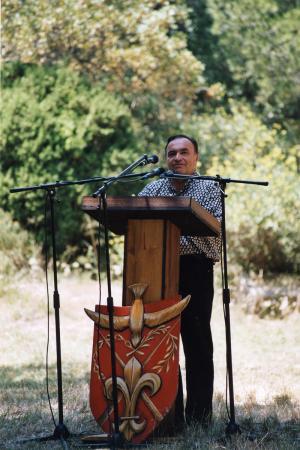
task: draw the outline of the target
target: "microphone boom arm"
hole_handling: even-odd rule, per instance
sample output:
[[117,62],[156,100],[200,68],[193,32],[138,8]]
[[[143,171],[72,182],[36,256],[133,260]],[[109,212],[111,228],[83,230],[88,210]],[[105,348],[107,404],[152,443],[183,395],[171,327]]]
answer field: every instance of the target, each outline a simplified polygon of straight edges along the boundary
[[159,160],[157,156],[153,154],[150,158],[145,154],[137,160],[131,164],[125,169],[116,177],[112,177],[112,178],[104,182],[105,183],[92,194],[93,197],[98,197],[106,190],[109,185],[126,175],[131,174],[132,171],[136,168],[140,166],[143,166],[150,163],[155,163]]
[[219,175],[214,176],[210,176],[192,175],[177,174],[171,171],[167,171],[161,175],[162,178],[166,178],[182,180],[196,179],[200,180],[209,181],[207,180],[214,181],[220,183],[228,183],[232,182],[234,183],[253,184],[257,185],[268,186],[269,182],[265,181],[245,180],[243,180],[227,178],[220,177]]

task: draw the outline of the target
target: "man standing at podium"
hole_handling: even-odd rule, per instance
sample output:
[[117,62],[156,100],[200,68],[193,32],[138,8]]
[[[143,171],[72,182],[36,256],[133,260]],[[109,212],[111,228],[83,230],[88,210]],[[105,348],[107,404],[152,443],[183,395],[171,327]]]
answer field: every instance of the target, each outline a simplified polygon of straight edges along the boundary
[[[210,324],[214,291],[213,282],[213,267],[215,262],[220,260],[221,243],[220,238],[183,236],[180,239],[180,269],[179,292],[183,297],[191,293],[191,300],[188,306],[182,314],[181,331],[186,364],[186,378],[187,398],[185,412],[186,423],[197,422],[205,426],[210,423],[212,415],[212,405],[214,370],[213,361],[213,345]],[[179,180],[164,178],[149,184],[140,192],[138,196],[178,196],[191,197],[220,221],[222,216],[221,203],[221,196],[218,184],[212,181],[194,180]],[[186,175],[197,175],[196,169],[198,158],[198,143],[192,138],[185,135],[175,135],[168,138],[165,150],[165,155],[168,169],[175,173]],[[176,402],[176,421],[179,426],[184,423],[182,383],[180,377],[178,394]]]

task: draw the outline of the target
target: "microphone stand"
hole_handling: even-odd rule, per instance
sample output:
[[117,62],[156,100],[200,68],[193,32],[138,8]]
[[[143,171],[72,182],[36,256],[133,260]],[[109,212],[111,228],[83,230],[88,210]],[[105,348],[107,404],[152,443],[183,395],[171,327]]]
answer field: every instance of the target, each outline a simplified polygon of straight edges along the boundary
[[[111,178],[104,182],[102,186],[93,193],[93,197],[101,197],[101,200],[103,208],[103,221],[105,241],[106,272],[108,293],[107,301],[109,321],[110,345],[111,368],[112,382],[112,395],[114,418],[114,423],[113,432],[111,438],[108,437],[108,443],[114,447],[124,447],[124,438],[120,430],[118,404],[117,379],[116,370],[115,341],[115,335],[113,319],[114,309],[114,301],[112,296],[111,283],[110,255],[109,248],[108,228],[107,221],[107,190],[110,185],[122,179],[141,178],[147,176],[149,173],[144,173],[132,174],[131,172],[136,168],[144,165],[148,163],[146,154],[144,155],[121,172],[117,177]],[[103,440],[101,437],[100,441],[103,445]]]
[[107,303],[109,319],[110,347],[111,366],[112,384],[112,396],[114,416],[114,425],[111,438],[108,438],[112,448],[119,447],[123,447],[124,441],[122,433],[120,432],[119,425],[118,397],[117,386],[116,363],[115,350],[115,334],[113,318],[114,310],[114,303],[111,288],[111,273],[110,264],[109,241],[108,235],[107,214],[107,204],[106,191],[108,182],[103,184],[103,189],[99,188],[103,209],[103,219],[105,242],[106,271],[108,292]]
[[225,200],[226,196],[225,192],[226,186],[226,182],[221,181],[220,184],[222,207],[222,221],[221,225],[222,235],[222,246],[223,250],[222,259],[224,276],[223,289],[223,303],[225,324],[226,344],[226,359],[229,394],[229,406],[230,410],[229,417],[229,422],[226,427],[225,431],[227,435],[231,435],[241,433],[239,425],[235,422],[235,410],[234,397],[233,376],[232,357],[231,338],[230,309],[229,307],[230,303],[230,292],[228,284],[227,245],[226,231]]
[[28,191],[46,190],[50,203],[51,232],[52,242],[53,270],[54,285],[53,302],[55,313],[56,347],[57,367],[57,388],[58,410],[58,423],[55,427],[54,431],[52,435],[40,437],[41,438],[26,439],[26,441],[36,440],[41,441],[56,440],[61,439],[62,444],[66,446],[65,440],[70,436],[70,432],[64,423],[63,410],[62,374],[61,344],[60,327],[60,298],[58,288],[57,265],[56,240],[55,219],[55,213],[54,202],[56,194],[56,188],[72,185],[90,183],[101,180],[105,180],[105,177],[95,177],[87,179],[72,181],[57,181],[53,183],[49,183],[31,186],[10,189],[10,193],[16,193]]
[[58,424],[56,424],[54,431],[52,435],[35,438],[26,439],[26,441],[32,441],[36,440],[41,441],[56,440],[60,439],[63,445],[66,445],[65,439],[67,439],[70,435],[69,431],[64,423],[63,412],[63,403],[62,380],[62,371],[61,348],[60,325],[60,298],[58,289],[57,274],[57,265],[56,242],[55,222],[54,203],[56,192],[55,188],[52,186],[55,185],[50,183],[43,185],[20,188],[14,188],[9,191],[12,193],[26,191],[32,191],[40,189],[46,190],[50,203],[51,230],[52,244],[53,268],[54,285],[53,300],[53,304],[55,312],[56,347],[57,367],[57,385],[58,407],[58,413],[59,417]]
[[216,176],[181,175],[168,171],[163,174],[160,178],[166,178],[184,180],[196,179],[206,181],[213,181],[219,183],[221,195],[222,220],[221,224],[222,244],[223,251],[222,255],[223,275],[223,304],[225,325],[226,345],[226,356],[227,374],[229,393],[229,422],[226,427],[226,434],[230,436],[241,432],[239,426],[235,420],[235,411],[234,396],[233,377],[232,356],[231,335],[230,312],[230,291],[228,281],[227,247],[226,231],[225,202],[226,194],[225,194],[227,183],[233,182],[237,183],[259,185],[264,186],[268,186],[268,182],[263,181],[243,180],[227,178],[223,178],[218,175]]

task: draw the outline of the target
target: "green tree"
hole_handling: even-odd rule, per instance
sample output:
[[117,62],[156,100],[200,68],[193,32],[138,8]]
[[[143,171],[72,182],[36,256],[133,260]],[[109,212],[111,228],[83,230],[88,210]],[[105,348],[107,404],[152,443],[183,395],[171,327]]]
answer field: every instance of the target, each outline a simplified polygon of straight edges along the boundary
[[[92,86],[88,80],[70,69],[14,64],[5,64],[4,69],[2,99],[6,109],[2,108],[2,133],[0,195],[2,207],[12,213],[13,217],[29,230],[36,232],[39,240],[43,240],[43,195],[39,193],[8,194],[10,188],[17,186],[36,185],[50,181],[82,179],[91,176],[104,176],[115,173],[130,159],[134,157],[138,147],[134,142],[134,135],[131,115],[127,107],[112,95],[106,92],[99,86]],[[61,189],[58,193],[57,215],[59,219],[59,236],[58,245],[61,252],[67,245],[81,246],[82,234],[83,214],[80,210],[80,200],[83,193],[93,192],[93,185],[84,188],[80,186]]]
[[[203,83],[202,72],[203,66],[187,48],[186,36],[180,29],[187,20],[187,10],[182,0],[168,1],[108,0],[71,0],[29,0],[25,2],[18,0],[13,0],[4,4],[3,11],[3,25],[4,57],[6,61],[19,60],[26,63],[51,64],[62,61],[73,69],[86,74],[95,81],[100,80],[107,90],[122,95],[130,109],[146,125],[161,122],[181,120],[182,114],[191,111],[196,92]],[[145,130],[151,133],[151,126]],[[153,131],[150,138],[155,138]]]
[[[189,9],[190,27],[187,29],[188,33],[188,46],[192,52],[204,65],[204,70],[203,74],[208,84],[209,85],[215,83],[221,82],[228,87],[232,86],[232,77],[228,66],[226,50],[219,44],[219,35],[213,32],[214,18],[213,11],[211,11],[209,4],[209,0],[185,0]],[[203,92],[200,91],[200,99]]]
[[300,85],[299,81],[300,63],[300,33],[299,29],[300,13],[300,5],[298,1],[284,2],[273,0],[246,0],[236,1],[208,0],[208,7],[213,20],[211,31],[222,48],[232,77],[235,83],[232,89],[234,94],[254,101],[264,110],[265,118],[273,121],[282,118],[298,119],[300,115]]
[[[269,188],[247,188],[231,185],[229,190],[230,237],[233,254],[246,270],[262,268],[267,271],[296,270],[297,239],[294,223],[296,199],[297,151],[299,108],[299,1],[259,0],[222,1],[218,0],[142,0],[86,0],[27,0],[11,0],[3,5],[4,80],[3,85],[3,101],[6,107],[3,123],[4,131],[0,196],[4,206],[27,228],[40,231],[42,220],[42,199],[32,195],[7,196],[8,188],[17,185],[34,184],[55,179],[79,178],[116,171],[134,158],[134,153],[159,148],[168,134],[179,131],[195,135],[201,142],[201,171],[239,178],[265,178],[271,182]],[[65,214],[59,227],[63,231],[60,249],[64,243],[76,247],[82,235],[81,213],[77,204],[84,188],[60,190],[61,208]],[[10,64],[18,60],[22,64]]]
[[268,187],[244,185],[232,183],[228,183],[227,224],[229,236],[229,254],[234,262],[238,263],[245,271],[262,269],[265,273],[280,272],[298,272],[300,265],[299,255],[300,245],[299,213],[300,207],[298,191],[297,157],[299,146],[290,147],[287,154],[281,143],[286,131],[280,124],[275,124],[270,130],[249,107],[236,101],[230,101],[230,113],[224,108],[218,108],[213,115],[207,113],[190,120],[189,131],[196,136],[200,143],[200,172],[236,179],[262,180],[270,182]]

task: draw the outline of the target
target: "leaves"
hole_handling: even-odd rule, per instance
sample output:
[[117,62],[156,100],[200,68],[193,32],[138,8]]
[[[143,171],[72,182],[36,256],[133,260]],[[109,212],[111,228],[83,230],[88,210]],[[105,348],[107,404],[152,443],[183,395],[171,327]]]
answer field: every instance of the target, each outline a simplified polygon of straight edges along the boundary
[[[3,91],[3,100],[6,106],[2,113],[2,123],[3,127],[1,155],[1,180],[0,197],[4,208],[11,211],[14,217],[31,230],[37,232],[38,239],[44,239],[43,222],[44,199],[40,192],[8,196],[8,189],[17,186],[36,185],[57,180],[73,180],[100,175],[104,176],[117,169],[118,163],[113,167],[113,158],[109,171],[104,167],[105,152],[127,151],[127,158],[134,149],[132,142],[131,115],[127,107],[112,95],[107,93],[99,86],[93,86],[83,77],[64,68],[30,67],[22,66],[23,74],[20,78],[13,74],[13,64],[7,70],[7,83]],[[57,214],[59,226],[58,246],[60,253],[68,245],[82,241],[82,230],[83,216],[79,206],[83,192],[92,192],[93,186],[67,188],[59,192],[63,215]],[[17,73],[20,65],[14,64]],[[26,207],[23,206],[26,198]]]
[[[116,1],[110,2],[105,1],[57,0],[49,2],[45,0],[31,0],[24,3],[19,0],[14,0],[5,4],[3,8],[3,22],[6,62],[17,59],[26,63],[49,64],[65,62],[73,69],[88,74],[94,80],[100,80],[110,92],[120,92],[134,110],[149,102],[147,96],[151,95],[161,102],[171,102],[180,103],[180,107],[186,109],[191,108],[193,98],[202,81],[201,76],[203,65],[187,49],[185,35],[179,31],[179,24],[187,20],[187,12],[182,1],[156,3],[156,1],[140,2],[134,0],[123,2]],[[182,66],[189,69],[183,71]]]
[[299,209],[297,155],[299,151],[298,146],[285,148],[283,144],[284,135],[282,127],[278,124],[271,129],[264,124],[250,108],[235,101],[230,101],[230,114],[222,107],[217,109],[213,118],[209,114],[203,115],[201,122],[196,116],[190,126],[197,130],[201,144],[201,153],[202,169],[212,175],[218,174],[233,179],[269,181],[268,187],[232,183],[228,184],[227,215],[226,221],[229,237],[229,254],[231,262],[235,262],[248,272],[250,270],[269,272],[297,272],[300,266],[299,255]]
[[[260,178],[270,180],[270,188],[243,188],[230,185],[229,222],[230,255],[246,270],[295,271],[299,267],[296,213],[298,202],[295,194],[299,161],[300,36],[299,27],[300,10],[298,1],[281,2],[277,0],[176,0],[172,1],[104,0],[27,0],[12,0],[3,4],[3,52],[5,63],[3,67],[3,143],[1,157],[2,169],[0,195],[3,208],[12,212],[13,217],[42,240],[43,199],[34,195],[8,196],[8,189],[15,185],[31,185],[55,179],[71,179],[96,175],[113,174],[130,163],[138,152],[162,148],[167,135],[178,133],[193,134],[200,142],[201,172],[241,178]],[[87,252],[86,246],[92,238],[79,209],[79,202],[84,190],[78,187],[64,192],[60,199],[63,216],[59,214],[59,249],[70,259]],[[139,186],[133,183],[126,193],[139,192]],[[110,192],[124,194],[124,184]]]
[[271,120],[281,112],[290,117],[293,116],[297,117],[299,113],[300,84],[298,75],[300,70],[300,34],[299,30],[300,10],[299,5],[291,4],[285,8],[281,7],[282,3],[275,0],[243,0],[238,2],[230,0],[225,3],[221,0],[208,0],[209,9],[214,21],[212,28],[212,32],[218,39],[219,44],[225,53],[228,66],[234,81],[233,92],[238,95],[242,94],[249,99],[255,99],[256,103],[267,110],[265,112]]
[[153,367],[153,370],[156,370],[158,374],[159,372],[160,374],[163,369],[167,372],[169,371],[170,367],[170,360],[174,361],[175,355],[177,353],[178,347],[178,343],[175,341],[178,341],[178,337],[168,333],[168,335],[166,343],[165,353],[163,359],[159,360],[157,364]]

